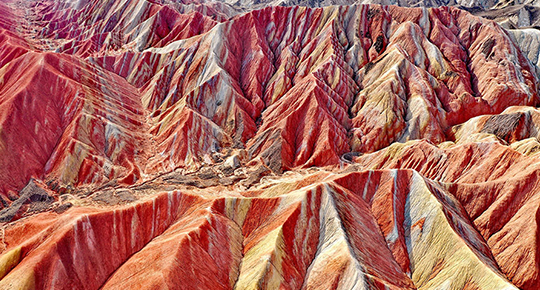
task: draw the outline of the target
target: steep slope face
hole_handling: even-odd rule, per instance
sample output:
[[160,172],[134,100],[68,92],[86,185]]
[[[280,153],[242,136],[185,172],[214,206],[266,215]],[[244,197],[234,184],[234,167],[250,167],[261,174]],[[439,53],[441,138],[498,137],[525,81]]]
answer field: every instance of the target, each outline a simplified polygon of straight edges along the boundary
[[530,107],[510,107],[498,115],[485,115],[473,118],[462,124],[456,126],[451,129],[457,143],[475,142],[479,139],[484,138],[496,137],[498,141],[505,144],[522,143],[517,141],[538,139],[538,131],[540,120],[540,115],[537,109]]
[[[221,192],[220,197],[196,196],[175,192],[163,193],[132,206],[113,209],[80,208],[70,211],[59,218],[52,214],[43,214],[9,229],[6,234],[8,247],[6,256],[14,257],[1,266],[14,268],[0,282],[2,286],[64,289],[93,289],[101,285],[104,289],[151,288],[159,285],[171,287],[226,289],[277,289],[353,289],[355,284],[367,289],[436,289],[443,285],[455,289],[516,289],[498,269],[487,245],[468,220],[466,212],[452,196],[438,185],[421,177],[417,172],[408,170],[386,170],[343,174],[320,173],[290,180],[292,188],[284,189],[282,183],[259,191],[256,197],[244,197]],[[301,186],[302,180],[324,177],[325,181]],[[60,246],[51,248],[51,244],[38,237],[45,237]],[[359,180],[365,181],[366,185],[357,186]],[[96,267],[89,272],[89,265]],[[24,227],[33,230],[23,232]],[[431,242],[436,236],[437,244]]]
[[534,0],[515,0],[511,1],[501,0],[476,0],[472,1],[450,0],[337,0],[269,0],[261,1],[241,0],[237,1],[227,0],[220,0],[225,3],[244,11],[250,11],[256,9],[260,9],[269,6],[302,6],[314,8],[319,7],[325,7],[335,5],[354,5],[365,4],[396,5],[402,7],[432,7],[453,6],[468,11],[473,14],[487,19],[496,21],[510,33],[517,36],[515,40],[532,63],[538,65],[537,56],[539,42],[538,39],[538,27],[540,23],[540,9],[538,1]]
[[[506,33],[499,25],[455,8],[410,9],[393,6],[359,5],[313,9],[302,7],[270,7],[241,14],[229,4],[199,1],[90,0],[84,1],[8,1],[0,4],[0,188],[1,199],[0,289],[427,289],[536,289],[540,281],[538,161],[538,93],[536,71],[513,40],[523,47],[526,38]],[[524,51],[530,57],[533,48]]]
[[536,68],[537,74],[540,72],[538,54],[540,42],[540,30],[537,29],[540,24],[540,8],[538,7],[538,3],[532,2],[525,4],[519,4],[511,2],[500,2],[495,9],[476,13],[476,15],[489,19],[495,20],[503,26],[511,36],[515,42],[524,53],[524,54]]
[[474,14],[499,21],[506,21],[510,20],[515,24],[521,23],[519,26],[530,26],[538,20],[537,12],[538,0],[515,0],[511,1],[507,0],[259,0],[255,1],[251,0],[218,0],[222,3],[225,3],[240,10],[249,11],[256,9],[260,9],[269,6],[302,6],[314,8],[331,6],[336,5],[374,4],[383,5],[394,5],[402,7],[425,7],[429,8],[433,7],[452,6],[458,7],[469,11]]
[[[415,141],[405,144],[395,144],[384,150],[357,158],[357,162],[364,168],[404,168],[416,170],[424,176],[441,182],[463,206],[476,228],[487,242],[502,271],[521,289],[535,289],[540,281],[538,265],[539,253],[536,247],[539,238],[537,234],[539,222],[538,215],[538,157],[527,156],[497,142],[489,142],[467,143],[445,149],[441,149],[422,141]],[[515,266],[518,259],[521,266]]]
[[[13,57],[15,53],[21,54],[4,64],[0,71],[2,81],[0,86],[1,110],[2,114],[0,118],[2,146],[0,155],[2,192],[1,196],[4,206],[11,199],[17,196],[17,191],[24,187],[30,178],[47,176],[47,181],[54,187],[77,186],[83,184],[102,184],[111,180],[133,182],[141,176],[134,164],[136,158],[142,158],[145,154],[134,154],[140,148],[144,148],[145,132],[144,118],[139,96],[126,81],[114,74],[67,55],[32,51],[25,47],[11,48],[11,41],[5,45]],[[29,43],[21,42],[29,47]]]
[[[487,0],[264,0],[260,1],[246,0],[220,0],[220,1],[231,5],[240,9],[247,10],[259,9],[268,6],[302,6],[316,8],[337,5],[373,4],[386,5],[395,5],[403,7],[431,7],[452,6],[465,7],[479,9],[490,9],[490,8],[508,5],[509,1]],[[521,5],[521,1],[512,1],[515,2],[520,2]]]
[[538,77],[540,74],[540,60],[539,56],[540,38],[540,31],[536,29],[530,28],[522,28],[520,29],[515,28],[507,30],[509,34],[522,51],[524,54],[535,67],[536,72]]
[[[26,19],[38,25],[37,38],[51,40],[56,47],[48,47],[57,51],[84,57],[90,56],[100,52],[108,53],[126,48],[125,44],[130,43],[129,48],[140,50],[150,47],[160,47],[177,40],[187,38],[207,31],[217,23],[209,17],[201,13],[196,9],[190,10],[180,5],[162,5],[149,1],[124,1],[109,0],[105,1],[90,1],[86,2],[73,1],[28,2],[24,8],[28,9],[32,12],[27,14]],[[217,17],[217,11],[205,11]],[[230,16],[221,16],[217,18],[222,21]]]
[[540,23],[538,2],[534,1],[525,1],[521,3],[509,1],[500,1],[492,9],[484,11],[478,12],[476,14],[485,18],[494,20],[508,27],[531,27],[536,26]]
[[[276,171],[304,166],[337,164],[340,155],[350,151],[370,152],[383,148],[393,142],[424,138],[434,142],[444,142],[446,128],[481,114],[500,112],[510,105],[535,105],[538,101],[535,74],[527,61],[500,27],[456,9],[404,10],[395,7],[353,6],[312,10],[304,8],[270,8],[250,13],[218,25],[206,34],[174,43],[162,48],[152,48],[140,53],[127,52],[114,58],[108,57],[96,58],[95,62],[120,74],[142,91],[143,101],[152,114],[161,154],[150,168],[173,169],[178,166],[197,165],[199,159],[230,144],[239,147],[246,146],[252,156],[260,156]],[[190,128],[204,131],[205,140],[196,144],[182,141],[194,133]],[[178,148],[171,143],[176,142],[190,146]],[[323,143],[328,145],[315,148],[310,144]],[[170,124],[186,124],[169,128]],[[240,27],[253,27],[249,31]]]

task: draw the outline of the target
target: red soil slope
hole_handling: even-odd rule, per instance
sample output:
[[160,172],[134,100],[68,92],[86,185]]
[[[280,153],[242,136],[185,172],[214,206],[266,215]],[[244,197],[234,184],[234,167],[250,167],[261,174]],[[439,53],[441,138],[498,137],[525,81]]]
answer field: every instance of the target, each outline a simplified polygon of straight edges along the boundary
[[532,66],[500,26],[455,8],[414,9],[373,5],[329,7],[323,9],[272,7],[241,14],[225,3],[130,0],[10,1],[0,2],[0,196],[1,200],[0,289],[498,289],[538,289],[540,279],[538,154],[540,150],[537,78]]

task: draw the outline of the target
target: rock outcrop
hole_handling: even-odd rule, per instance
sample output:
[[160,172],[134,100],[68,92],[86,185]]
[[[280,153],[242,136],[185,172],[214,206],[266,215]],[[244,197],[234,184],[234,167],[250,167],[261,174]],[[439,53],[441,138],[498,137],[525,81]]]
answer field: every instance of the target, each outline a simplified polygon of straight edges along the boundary
[[508,33],[496,23],[455,8],[407,8],[379,5],[334,6],[316,9],[301,7],[270,7],[243,13],[233,5],[222,2],[151,0],[11,1],[0,2],[0,242],[0,289],[506,289],[535,290],[540,283],[538,159],[540,123],[537,64],[538,49],[530,40],[537,36],[523,29]]

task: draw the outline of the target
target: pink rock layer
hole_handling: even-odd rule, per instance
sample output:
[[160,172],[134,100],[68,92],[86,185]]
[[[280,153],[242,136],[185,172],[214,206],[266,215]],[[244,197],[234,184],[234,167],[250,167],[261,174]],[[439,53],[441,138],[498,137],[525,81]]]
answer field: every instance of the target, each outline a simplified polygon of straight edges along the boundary
[[0,2],[0,189],[2,232],[0,264],[0,289],[508,289],[536,290],[540,282],[538,173],[538,88],[534,69],[505,31],[497,24],[455,8],[412,9],[375,5],[336,6],[319,9],[292,7],[270,7],[239,15],[225,3],[128,0],[46,1]]
[[[274,172],[297,168],[338,164],[342,155],[348,152],[373,152],[398,141],[422,139],[435,143],[445,142],[450,127],[482,114],[498,114],[511,105],[535,105],[538,101],[536,81],[529,63],[504,31],[494,23],[453,8],[406,9],[390,6],[356,6],[319,9],[272,7],[234,17],[219,24],[201,13],[182,14],[174,6],[143,1],[110,1],[100,6],[93,2],[29,2],[30,7],[17,7],[18,3],[3,4],[6,20],[15,23],[1,30],[6,40],[2,46],[2,71],[5,76],[0,92],[2,103],[2,168],[11,168],[0,176],[5,203],[33,177],[51,180],[60,186],[101,185],[113,180],[129,183],[140,181],[142,175],[154,175],[180,168],[195,171],[214,153],[231,148],[246,148],[251,158],[261,157]],[[28,154],[32,155],[24,166],[14,166],[13,162]],[[23,26],[22,8],[30,9]],[[29,133],[14,134],[12,127]],[[56,46],[56,53],[45,51]]]

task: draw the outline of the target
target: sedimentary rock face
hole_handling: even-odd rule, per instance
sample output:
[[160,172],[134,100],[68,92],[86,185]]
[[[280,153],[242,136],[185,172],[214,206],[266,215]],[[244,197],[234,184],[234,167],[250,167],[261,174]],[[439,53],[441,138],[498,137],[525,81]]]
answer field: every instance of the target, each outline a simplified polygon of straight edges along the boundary
[[0,2],[0,187],[2,234],[0,265],[0,289],[536,289],[540,283],[538,221],[540,195],[537,190],[539,105],[535,30],[506,30],[495,22],[456,8],[403,8],[395,6],[357,5],[319,8],[274,6],[245,12],[224,2],[188,2],[136,0],[40,1]]

